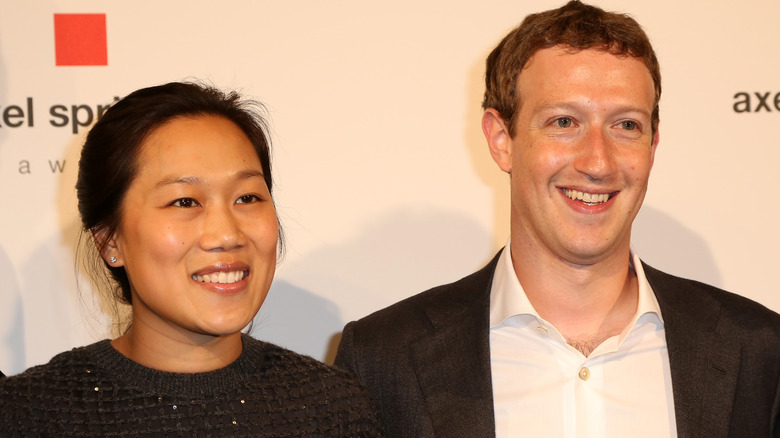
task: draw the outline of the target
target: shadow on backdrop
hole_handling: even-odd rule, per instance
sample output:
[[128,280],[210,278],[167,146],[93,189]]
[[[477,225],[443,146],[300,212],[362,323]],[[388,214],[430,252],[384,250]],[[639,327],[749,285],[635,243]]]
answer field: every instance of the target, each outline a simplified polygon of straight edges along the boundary
[[[108,274],[88,232],[83,232],[75,189],[81,150],[87,134],[96,121],[79,134],[71,138],[60,158],[65,162],[63,171],[60,175],[57,199],[58,221],[60,244],[69,248],[69,256],[63,270],[64,285],[69,288],[68,293],[78,305],[78,319],[82,321],[83,341],[89,343],[106,338],[114,338],[121,335],[129,322],[130,315],[129,306],[115,301],[113,290],[115,283],[106,283]],[[96,265],[101,269],[96,273],[92,273],[90,267]],[[107,100],[103,105],[109,105]],[[99,278],[92,277],[99,274]]]
[[469,153],[474,171],[481,181],[492,189],[493,195],[493,208],[492,237],[494,246],[500,246],[504,245],[509,236],[509,229],[511,202],[510,185],[509,176],[500,169],[491,157],[488,146],[481,127],[482,116],[484,112],[481,105],[484,94],[485,61],[491,49],[487,49],[484,53],[475,56],[475,60],[469,69],[466,93],[467,110],[464,119],[463,128],[464,141]]
[[[52,356],[65,350],[106,338],[109,333],[106,312],[101,309],[100,300],[87,288],[79,288],[77,281],[77,261],[76,257],[80,227],[76,198],[74,190],[81,147],[87,130],[80,134],[68,137],[62,146],[52,145],[52,159],[61,163],[61,171],[50,175],[57,180],[55,199],[56,217],[52,224],[55,228],[54,232],[36,239],[36,246],[19,268],[25,304],[21,310],[27,330],[24,340],[28,347],[25,367],[46,363]],[[48,327],[56,330],[38,330]]]
[[293,263],[287,262],[284,270],[279,274],[256,320],[253,335],[260,339],[279,344],[331,364],[344,322],[340,309],[348,306],[352,314],[348,318],[358,318],[436,285],[452,282],[469,274],[482,267],[494,254],[489,231],[467,216],[427,206],[412,207],[383,215],[371,221],[352,239],[316,250]]
[[633,244],[643,261],[656,268],[674,275],[705,282],[720,287],[722,283],[722,277],[706,241],[693,230],[688,228],[667,214],[655,208],[645,205],[640,211],[633,225],[632,234]]
[[5,336],[0,347],[0,370],[6,375],[17,374],[25,369],[26,352],[25,345],[25,328],[22,301],[20,290],[15,271],[10,259],[4,249],[0,245],[0,276],[3,280],[2,293],[0,293],[0,327]]
[[313,357],[322,360],[327,357],[328,345],[334,331],[338,331],[343,324],[338,307],[334,302],[313,293],[284,280],[275,280],[271,287],[269,294],[254,321],[250,334],[255,337]]

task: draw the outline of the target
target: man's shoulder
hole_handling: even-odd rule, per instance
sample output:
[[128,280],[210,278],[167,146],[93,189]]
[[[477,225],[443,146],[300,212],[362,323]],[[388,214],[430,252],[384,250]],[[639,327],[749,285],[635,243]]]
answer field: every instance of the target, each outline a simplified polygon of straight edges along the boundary
[[738,332],[748,332],[753,336],[759,331],[765,331],[774,338],[780,339],[780,314],[755,301],[748,298],[699,281],[684,278],[663,272],[644,264],[645,272],[649,281],[655,292],[663,313],[678,313],[689,314],[695,320],[718,325],[721,330],[726,326]]
[[424,327],[435,326],[437,322],[455,317],[475,305],[480,305],[482,300],[489,306],[489,296],[492,279],[498,257],[497,256],[481,269],[454,282],[434,287],[405,299],[351,323],[351,327],[360,331],[369,331],[375,334],[386,331],[394,333],[405,330],[418,330]]
[[[392,406],[386,414],[392,416],[399,413],[422,408],[422,398],[418,391],[416,372],[418,360],[429,362],[423,357],[433,350],[467,349],[472,356],[480,356],[486,348],[489,319],[490,290],[497,257],[484,268],[455,282],[432,288],[348,324],[344,328],[335,361],[336,366],[349,371],[359,377],[381,402],[384,397],[401,402],[394,394],[403,392],[404,407],[400,407],[395,401],[385,401]],[[405,416],[403,420],[384,420],[392,422],[409,420]]]

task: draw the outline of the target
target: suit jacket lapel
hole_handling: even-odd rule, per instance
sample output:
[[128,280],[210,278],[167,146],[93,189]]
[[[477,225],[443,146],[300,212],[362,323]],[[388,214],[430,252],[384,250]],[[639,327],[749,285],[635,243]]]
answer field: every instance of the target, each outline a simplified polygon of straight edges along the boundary
[[489,303],[492,278],[498,255],[487,266],[480,271],[454,284],[441,295],[448,297],[444,302],[440,296],[435,305],[427,306],[426,311],[433,328],[431,333],[410,345],[413,365],[416,369],[419,385],[437,437],[495,437],[489,342]]
[[729,423],[740,364],[740,345],[717,333],[717,328],[721,311],[720,304],[701,293],[688,287],[678,279],[644,265],[645,273],[657,297],[664,321],[671,372],[678,437],[727,437]]

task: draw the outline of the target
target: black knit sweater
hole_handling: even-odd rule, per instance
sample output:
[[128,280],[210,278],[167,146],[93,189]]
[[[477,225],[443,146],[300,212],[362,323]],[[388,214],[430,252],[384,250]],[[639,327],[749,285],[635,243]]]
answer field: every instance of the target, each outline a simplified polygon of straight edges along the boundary
[[31,368],[18,376],[0,378],[0,436],[61,436],[76,437],[107,436],[288,437],[380,437],[375,408],[358,382],[346,373],[280,347],[243,336],[243,350],[239,358],[227,367],[211,372],[192,374],[180,374],[157,371],[135,363],[114,349],[107,340],[57,355],[48,364]]

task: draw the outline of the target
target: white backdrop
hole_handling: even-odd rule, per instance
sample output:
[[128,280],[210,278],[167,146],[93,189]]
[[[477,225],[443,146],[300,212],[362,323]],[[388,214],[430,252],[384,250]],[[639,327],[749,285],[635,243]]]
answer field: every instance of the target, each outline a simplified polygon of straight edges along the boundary
[[[45,361],[58,352],[110,336],[109,321],[84,279],[77,285],[74,255],[79,228],[74,186],[80,147],[86,130],[52,126],[49,110],[53,105],[98,107],[141,87],[182,79],[202,79],[264,101],[271,115],[277,204],[288,238],[288,251],[252,334],[321,359],[331,359],[334,344],[343,324],[434,285],[455,280],[481,267],[508,238],[509,181],[490,160],[479,126],[484,57],[527,13],[559,6],[561,1],[331,1],[152,1],[112,2],[81,0],[20,2],[0,0],[0,279],[0,369],[9,375]],[[695,2],[626,0],[603,0],[602,7],[631,13],[649,33],[662,64],[661,138],[647,199],[634,228],[635,247],[647,262],[670,273],[698,279],[742,294],[780,311],[780,298],[774,274],[780,237],[776,196],[780,158],[780,58],[774,48],[780,40],[780,4],[776,0],[712,1],[704,7]],[[108,66],[56,66],[53,17],[55,13],[97,13],[106,15]],[[28,97],[34,106],[29,121]]]

